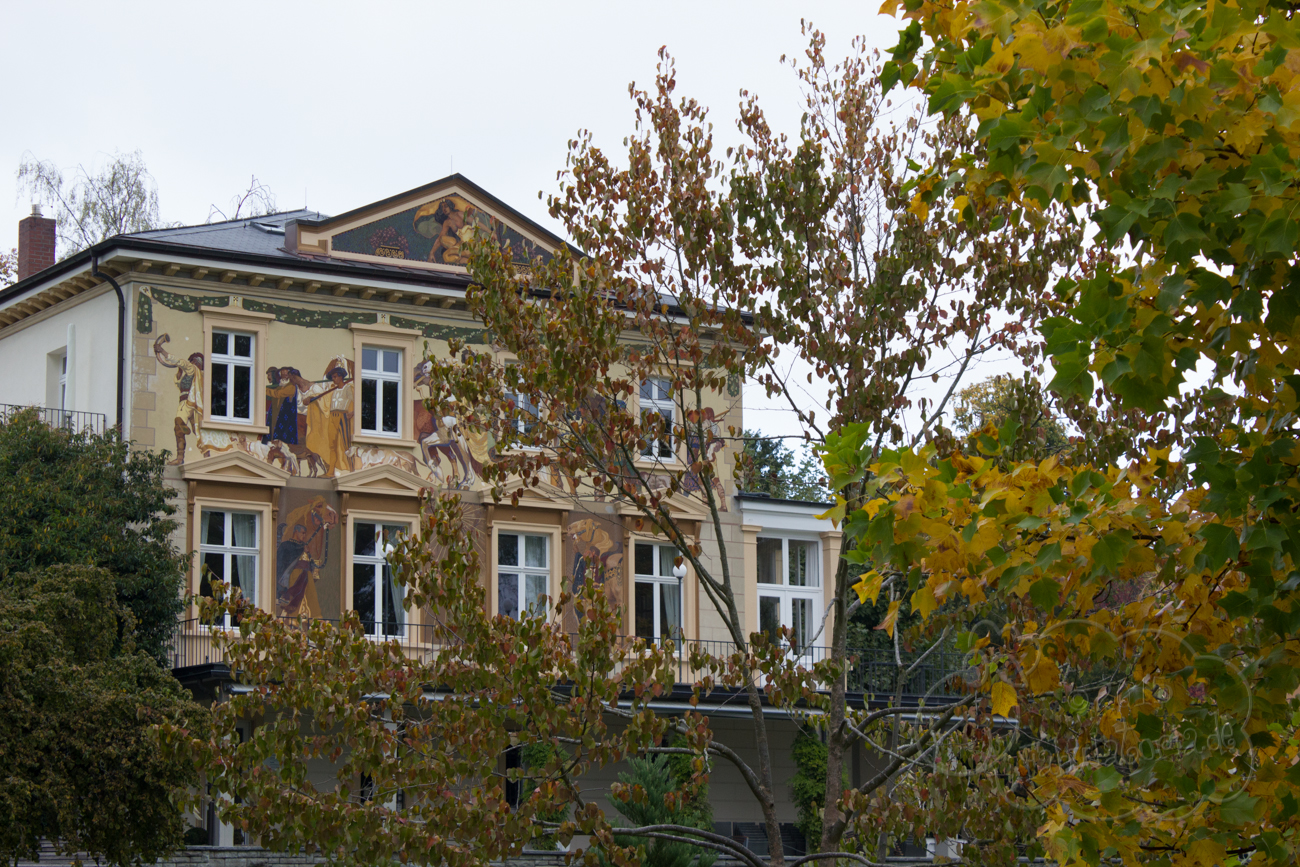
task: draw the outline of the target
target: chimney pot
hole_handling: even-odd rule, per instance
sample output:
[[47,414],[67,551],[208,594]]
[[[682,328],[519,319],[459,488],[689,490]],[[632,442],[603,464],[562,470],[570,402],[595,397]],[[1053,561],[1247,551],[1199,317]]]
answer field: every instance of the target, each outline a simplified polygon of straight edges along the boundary
[[32,215],[20,221],[19,226],[17,279],[21,281],[52,266],[55,262],[56,220],[42,216],[39,205],[33,205]]

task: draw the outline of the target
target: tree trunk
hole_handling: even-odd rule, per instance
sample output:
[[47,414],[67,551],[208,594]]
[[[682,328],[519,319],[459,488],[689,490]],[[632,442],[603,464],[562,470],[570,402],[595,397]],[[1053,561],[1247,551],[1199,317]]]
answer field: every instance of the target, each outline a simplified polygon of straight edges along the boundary
[[783,867],[784,855],[775,805],[770,747],[762,703],[762,694],[756,685],[751,682],[747,684],[748,701],[754,720],[754,728],[759,761],[759,774],[762,792],[761,805],[769,843],[769,863],[774,867]]
[[[852,741],[846,735],[846,687],[847,665],[845,672],[831,683],[830,704],[827,716],[827,772],[820,851],[829,852],[837,848],[842,834],[841,823],[844,816],[839,806],[843,791],[843,778],[846,752]],[[847,651],[848,607],[847,603],[848,583],[848,562],[841,557],[836,571],[831,653],[833,660],[846,660]]]

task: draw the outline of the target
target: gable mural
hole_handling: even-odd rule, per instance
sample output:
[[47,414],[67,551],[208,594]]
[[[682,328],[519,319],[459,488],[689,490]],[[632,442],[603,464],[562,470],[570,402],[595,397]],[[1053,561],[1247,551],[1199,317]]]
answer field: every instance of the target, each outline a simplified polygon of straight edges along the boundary
[[330,250],[398,259],[461,266],[468,262],[468,244],[473,239],[494,239],[496,244],[511,251],[513,261],[524,266],[541,257],[545,262],[551,258],[550,252],[460,196],[452,194],[332,236]]

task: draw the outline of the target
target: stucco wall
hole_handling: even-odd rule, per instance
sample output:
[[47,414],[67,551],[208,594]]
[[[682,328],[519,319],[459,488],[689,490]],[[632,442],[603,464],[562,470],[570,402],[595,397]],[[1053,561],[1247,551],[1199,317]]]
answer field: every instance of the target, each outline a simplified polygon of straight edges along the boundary
[[108,426],[116,422],[117,297],[110,288],[104,287],[72,298],[18,323],[0,333],[0,403],[44,406],[53,404],[58,374],[50,356],[68,350],[70,363],[67,409],[106,414]]

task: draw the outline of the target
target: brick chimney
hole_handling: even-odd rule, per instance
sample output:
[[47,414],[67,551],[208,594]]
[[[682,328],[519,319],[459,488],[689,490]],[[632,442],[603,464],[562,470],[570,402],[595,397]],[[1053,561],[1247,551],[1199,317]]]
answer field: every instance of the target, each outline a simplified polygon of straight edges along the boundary
[[39,205],[33,204],[31,216],[20,221],[19,228],[17,279],[21,281],[32,275],[52,266],[55,262],[56,223],[54,219],[43,217]]

